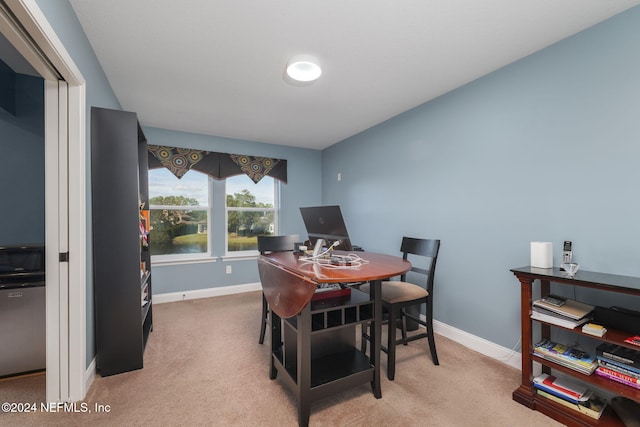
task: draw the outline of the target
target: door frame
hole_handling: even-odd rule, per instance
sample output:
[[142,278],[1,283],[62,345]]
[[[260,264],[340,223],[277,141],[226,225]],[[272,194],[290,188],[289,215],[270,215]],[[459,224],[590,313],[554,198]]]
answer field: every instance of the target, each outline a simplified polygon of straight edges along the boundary
[[[86,84],[84,78],[34,0],[0,0],[0,28],[5,36],[44,79],[45,116],[45,199],[46,293],[46,402],[66,402],[83,400],[94,375],[87,368],[87,347],[86,288],[88,281],[86,270],[88,244],[87,240],[86,147]],[[64,254],[68,254],[68,262],[64,260]]]

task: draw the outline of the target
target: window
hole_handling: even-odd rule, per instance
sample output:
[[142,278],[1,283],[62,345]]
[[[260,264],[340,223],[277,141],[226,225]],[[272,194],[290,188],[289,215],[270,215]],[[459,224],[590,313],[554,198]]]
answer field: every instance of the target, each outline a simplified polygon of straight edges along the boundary
[[208,236],[209,224],[209,177],[202,173],[194,171],[187,172],[180,180],[172,174],[167,168],[149,170],[149,200],[151,228],[150,232],[151,252],[152,256],[163,255],[169,255],[183,257],[192,257],[196,255],[209,255],[209,240]]
[[257,250],[257,235],[277,235],[278,213],[277,207],[278,203],[276,180],[268,176],[263,177],[256,185],[246,174],[226,178],[226,196],[227,240],[226,253],[230,254]]
[[257,235],[277,235],[278,221],[278,203],[279,181],[267,175],[256,184],[246,174],[233,176],[221,181],[215,180],[203,173],[191,170],[180,179],[176,178],[166,167],[149,170],[149,202],[151,227],[150,236],[150,251],[156,261],[176,261],[210,257],[218,255],[235,256],[255,255],[257,248]]

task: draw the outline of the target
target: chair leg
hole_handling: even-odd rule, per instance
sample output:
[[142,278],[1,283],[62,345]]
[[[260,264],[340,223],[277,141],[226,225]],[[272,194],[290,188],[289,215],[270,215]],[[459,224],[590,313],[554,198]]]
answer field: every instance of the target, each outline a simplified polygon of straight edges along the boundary
[[406,316],[404,316],[404,309],[402,309],[401,318],[401,324],[402,322],[401,329],[401,334],[403,342],[403,345],[407,346],[408,345],[407,338]]
[[264,295],[263,293],[262,295],[262,307],[261,328],[259,338],[259,344],[263,344],[264,341],[266,328],[268,311],[268,304]]
[[283,342],[282,341],[282,322],[280,317],[274,312],[270,310],[269,314],[270,318],[271,334],[270,336],[271,344],[270,368],[269,377],[272,380],[276,379],[277,375],[277,369],[275,365],[273,354],[275,350],[282,351]]
[[439,365],[438,357],[437,355],[434,337],[433,328],[433,318],[430,310],[428,314],[427,312],[427,317],[426,321],[427,325],[427,330],[429,346],[432,359],[434,365]]
[[387,376],[389,380],[394,380],[395,376],[396,348],[396,340],[397,318],[397,308],[391,307],[389,310],[388,335],[387,350]]

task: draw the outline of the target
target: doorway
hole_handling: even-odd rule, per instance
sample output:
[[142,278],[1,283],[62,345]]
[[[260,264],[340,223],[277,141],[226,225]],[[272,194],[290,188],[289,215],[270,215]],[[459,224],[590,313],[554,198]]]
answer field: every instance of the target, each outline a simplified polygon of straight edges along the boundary
[[87,375],[86,332],[86,245],[86,180],[85,81],[35,2],[24,2],[20,0],[0,0],[0,32],[29,65],[44,79],[45,187],[46,302],[46,402],[69,402],[83,399],[92,377]]

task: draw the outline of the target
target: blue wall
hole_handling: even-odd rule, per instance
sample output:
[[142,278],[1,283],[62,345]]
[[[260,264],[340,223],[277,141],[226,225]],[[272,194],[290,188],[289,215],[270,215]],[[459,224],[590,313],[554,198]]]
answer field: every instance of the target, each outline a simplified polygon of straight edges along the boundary
[[[5,71],[13,73],[15,115],[0,108],[0,156],[2,163],[0,170],[0,198],[3,207],[0,211],[0,245],[43,244],[45,239],[45,220],[44,111],[44,81],[40,78],[15,73],[7,66]],[[0,65],[6,66],[2,61]]]
[[[437,275],[435,319],[511,349],[519,336],[519,283],[508,269],[528,265],[530,241],[553,241],[555,266],[559,264],[562,241],[573,240],[575,257],[582,269],[626,275],[640,275],[640,229],[638,225],[640,200],[637,196],[640,174],[640,6],[631,10],[329,148],[323,152],[323,204],[341,204],[353,241],[370,251],[397,253],[403,235],[442,239]],[[623,305],[640,304],[626,299]],[[335,179],[339,171],[343,180]]]
[[[203,149],[215,151],[286,159],[288,168],[288,183],[281,183],[280,192],[281,211],[280,216],[280,234],[297,234],[307,236],[298,207],[318,205],[321,203],[321,151],[229,139],[212,136],[174,131],[149,127],[145,127],[144,132],[150,144]],[[194,264],[152,265],[154,294],[177,292],[259,282],[256,261],[252,259],[214,261]],[[217,254],[224,254],[224,237],[220,235],[221,239],[213,240]],[[213,211],[222,218],[225,214],[224,205],[213,206]],[[230,261],[233,265],[233,274],[225,274],[225,268]]]

